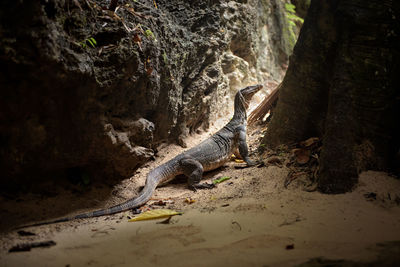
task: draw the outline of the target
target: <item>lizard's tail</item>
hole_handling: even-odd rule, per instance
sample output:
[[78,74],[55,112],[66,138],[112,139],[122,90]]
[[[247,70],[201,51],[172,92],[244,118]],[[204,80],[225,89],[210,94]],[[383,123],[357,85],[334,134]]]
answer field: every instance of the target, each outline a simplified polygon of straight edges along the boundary
[[79,219],[95,217],[112,214],[135,208],[139,207],[146,203],[152,196],[155,189],[160,182],[165,180],[167,175],[175,173],[175,170],[171,171],[165,171],[166,164],[163,164],[150,172],[146,180],[145,186],[138,196],[123,203],[113,206],[109,208],[99,210],[91,212],[84,213],[74,216],[62,218],[54,220],[36,223],[28,225],[21,226],[15,229],[51,224],[70,221],[75,219]]

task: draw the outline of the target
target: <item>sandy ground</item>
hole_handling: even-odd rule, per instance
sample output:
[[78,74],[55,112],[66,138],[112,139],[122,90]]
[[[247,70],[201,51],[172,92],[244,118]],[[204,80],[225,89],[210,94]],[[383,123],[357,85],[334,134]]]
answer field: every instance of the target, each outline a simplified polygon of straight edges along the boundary
[[[145,180],[145,176],[150,169],[171,158],[182,151],[180,147],[172,145],[161,148],[157,160],[138,170],[134,176],[111,188],[106,185],[92,186],[83,193],[67,189],[61,189],[45,197],[39,194],[31,194],[15,199],[1,198],[0,266],[215,266],[293,266],[317,257],[370,262],[382,257],[385,244],[397,244],[394,249],[399,256],[399,244],[391,241],[400,241],[400,181],[384,173],[369,171],[361,174],[359,186],[351,193],[336,195],[324,195],[317,192],[304,192],[304,180],[295,180],[286,189],[283,185],[289,171],[285,166],[270,166],[245,168],[235,168],[239,163],[231,162],[224,167],[205,175],[207,181],[228,175],[231,179],[220,184],[214,189],[195,192],[188,190],[183,179],[159,188],[147,207],[172,209],[185,212],[180,216],[174,216],[168,224],[161,224],[157,221],[128,222],[129,218],[134,216],[131,211],[114,215],[24,229],[36,234],[32,236],[20,236],[10,228],[19,224],[87,211],[119,203],[136,195]],[[35,248],[28,252],[8,253],[9,249],[16,244],[52,240],[57,244],[49,248]],[[187,140],[189,147],[198,143],[209,134],[195,135]],[[159,207],[151,204],[161,199],[167,203],[167,207]],[[249,138],[254,152],[257,137],[255,133]],[[186,197],[195,200],[191,205],[186,202]],[[395,258],[392,263],[400,259],[390,255]]]

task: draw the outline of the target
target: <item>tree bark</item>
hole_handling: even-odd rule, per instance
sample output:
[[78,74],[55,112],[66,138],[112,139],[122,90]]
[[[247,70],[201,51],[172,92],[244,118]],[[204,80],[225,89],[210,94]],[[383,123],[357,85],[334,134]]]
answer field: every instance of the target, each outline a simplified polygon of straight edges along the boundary
[[318,186],[320,191],[328,193],[341,193],[349,191],[355,186],[358,180],[358,174],[361,170],[372,169],[385,170],[394,165],[392,161],[399,149],[399,125],[398,120],[400,95],[397,89],[399,69],[399,1],[329,0],[331,1],[312,1],[282,85],[278,103],[270,125],[263,142],[271,147],[284,143],[298,142],[312,136],[323,137],[323,148],[321,152]]

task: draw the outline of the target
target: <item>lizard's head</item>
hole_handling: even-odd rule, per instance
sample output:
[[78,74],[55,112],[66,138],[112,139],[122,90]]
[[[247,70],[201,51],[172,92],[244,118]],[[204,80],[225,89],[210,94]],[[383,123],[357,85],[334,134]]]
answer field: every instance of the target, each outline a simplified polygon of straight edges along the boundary
[[254,94],[258,92],[263,86],[264,85],[259,84],[258,85],[250,86],[244,88],[239,91],[237,95],[238,95],[245,108],[247,109],[252,98]]

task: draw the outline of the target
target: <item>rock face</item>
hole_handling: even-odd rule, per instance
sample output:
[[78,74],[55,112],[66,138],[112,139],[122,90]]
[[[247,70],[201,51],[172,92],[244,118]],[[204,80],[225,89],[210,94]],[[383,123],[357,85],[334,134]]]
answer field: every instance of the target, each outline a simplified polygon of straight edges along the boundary
[[283,74],[282,67],[288,56],[281,39],[284,20],[281,1],[198,1],[191,3],[182,0],[132,1],[120,1],[115,12],[108,10],[109,1],[46,0],[42,1],[13,1],[0,4],[0,61],[2,71],[0,75],[1,92],[0,107],[0,148],[2,183],[9,184],[30,174],[89,167],[99,170],[111,170],[113,175],[128,176],[139,166],[153,156],[155,145],[166,140],[179,142],[184,145],[183,139],[186,135],[200,127],[207,128],[217,117],[226,115],[232,108],[230,98],[240,87],[270,79],[280,80]]

